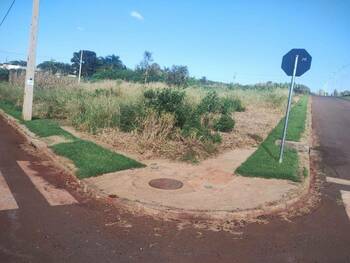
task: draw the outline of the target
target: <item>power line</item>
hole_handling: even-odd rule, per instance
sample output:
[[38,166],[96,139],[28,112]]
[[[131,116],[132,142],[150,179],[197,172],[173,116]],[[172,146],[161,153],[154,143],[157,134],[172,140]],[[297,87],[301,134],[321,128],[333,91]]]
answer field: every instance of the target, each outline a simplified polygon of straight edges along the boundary
[[0,27],[1,27],[7,17],[13,6],[16,0],[13,0],[5,15],[0,23]]

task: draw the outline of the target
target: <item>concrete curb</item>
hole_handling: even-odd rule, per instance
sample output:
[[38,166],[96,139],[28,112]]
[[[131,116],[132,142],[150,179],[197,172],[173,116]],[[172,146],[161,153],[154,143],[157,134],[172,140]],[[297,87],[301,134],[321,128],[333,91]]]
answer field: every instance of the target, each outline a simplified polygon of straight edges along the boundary
[[[273,214],[285,213],[303,203],[307,202],[312,191],[312,183],[314,180],[314,176],[310,171],[310,167],[308,167],[309,175],[302,183],[296,197],[294,197],[261,207],[248,210],[224,211],[187,210],[143,203],[138,201],[132,201],[118,197],[112,198],[102,193],[93,185],[83,180],[79,180],[74,174],[75,172],[74,168],[69,165],[66,159],[56,155],[47,145],[46,143],[42,141],[14,118],[8,115],[0,109],[0,114],[7,122],[11,126],[20,134],[25,137],[27,142],[46,155],[53,163],[56,167],[68,173],[80,188],[80,190],[91,197],[98,199],[104,199],[110,203],[112,202],[117,208],[136,214],[145,214],[162,220],[167,219],[182,219],[214,221],[225,221],[230,220],[247,221]],[[311,113],[309,106],[308,113],[308,127],[311,128]],[[309,130],[308,141],[312,142],[311,134],[311,130]],[[309,154],[307,158],[310,164]]]

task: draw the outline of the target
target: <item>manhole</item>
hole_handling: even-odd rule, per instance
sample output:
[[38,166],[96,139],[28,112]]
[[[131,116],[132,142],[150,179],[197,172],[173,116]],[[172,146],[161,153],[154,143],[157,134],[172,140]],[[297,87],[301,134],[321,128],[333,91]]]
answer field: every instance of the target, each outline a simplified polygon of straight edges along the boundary
[[173,179],[165,178],[160,178],[158,179],[154,179],[149,182],[149,185],[152,187],[165,190],[174,190],[179,189],[183,187],[183,183],[181,181]]

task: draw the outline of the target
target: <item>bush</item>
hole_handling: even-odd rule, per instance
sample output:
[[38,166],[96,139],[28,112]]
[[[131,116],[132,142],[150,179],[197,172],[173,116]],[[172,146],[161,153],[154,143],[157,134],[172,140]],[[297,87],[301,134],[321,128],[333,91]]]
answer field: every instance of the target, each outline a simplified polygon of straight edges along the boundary
[[144,92],[145,102],[146,106],[151,108],[158,112],[159,115],[164,112],[174,114],[176,122],[175,125],[181,129],[181,134],[185,137],[189,137],[196,138],[202,142],[206,142],[217,143],[221,142],[221,138],[220,134],[212,132],[212,128],[217,131],[228,132],[234,128],[234,121],[230,115],[231,112],[244,109],[240,101],[240,100],[228,97],[222,98],[218,96],[217,92],[213,91],[208,92],[206,96],[201,100],[197,107],[191,107],[185,103],[185,92],[168,88],[163,90],[148,90]]
[[215,113],[219,112],[222,107],[220,99],[216,91],[211,91],[203,98],[198,106],[198,112],[203,113]]
[[240,100],[238,99],[227,97],[223,98],[222,98],[220,102],[221,106],[220,107],[220,112],[223,114],[228,114],[236,111],[241,112],[243,112],[245,109]]
[[182,129],[182,135],[185,137],[194,137],[198,139],[203,142],[221,143],[221,138],[220,134],[216,133],[212,133],[209,127],[205,125],[202,124],[201,119],[201,115],[196,112],[191,112],[193,113],[188,113],[188,117]]
[[227,114],[223,114],[217,122],[215,123],[214,128],[215,130],[223,132],[229,132],[233,130],[235,123],[235,122],[231,116]]
[[129,104],[121,104],[120,107],[120,116],[119,127],[122,131],[127,132],[134,130],[138,127],[138,123],[137,122],[140,117],[143,116],[143,108],[139,106],[141,105]]
[[239,99],[237,99],[229,97],[220,98],[217,93],[216,91],[210,91],[202,100],[198,106],[198,111],[201,113],[215,113],[228,114],[237,111],[244,111],[245,109]]
[[151,89],[144,92],[146,106],[151,108],[155,110],[160,114],[163,112],[170,113],[174,113],[176,121],[175,126],[182,128],[186,121],[188,113],[191,110],[189,106],[185,104],[184,97],[185,99],[185,92],[167,88],[168,89],[159,90],[155,91]]
[[116,70],[107,70],[95,73],[92,77],[92,80],[96,81],[97,80],[101,80],[106,79],[115,80],[120,79],[125,81],[142,82],[143,82],[143,76],[141,72],[130,70],[132,69],[120,69]]

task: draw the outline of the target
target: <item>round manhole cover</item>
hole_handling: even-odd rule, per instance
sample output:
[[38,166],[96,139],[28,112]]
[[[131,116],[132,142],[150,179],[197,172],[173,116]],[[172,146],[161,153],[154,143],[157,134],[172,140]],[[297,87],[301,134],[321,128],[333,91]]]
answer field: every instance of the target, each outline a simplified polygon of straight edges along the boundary
[[165,190],[174,190],[179,189],[183,187],[183,183],[181,181],[173,179],[165,178],[160,178],[158,179],[154,179],[149,182],[149,185],[152,187]]

